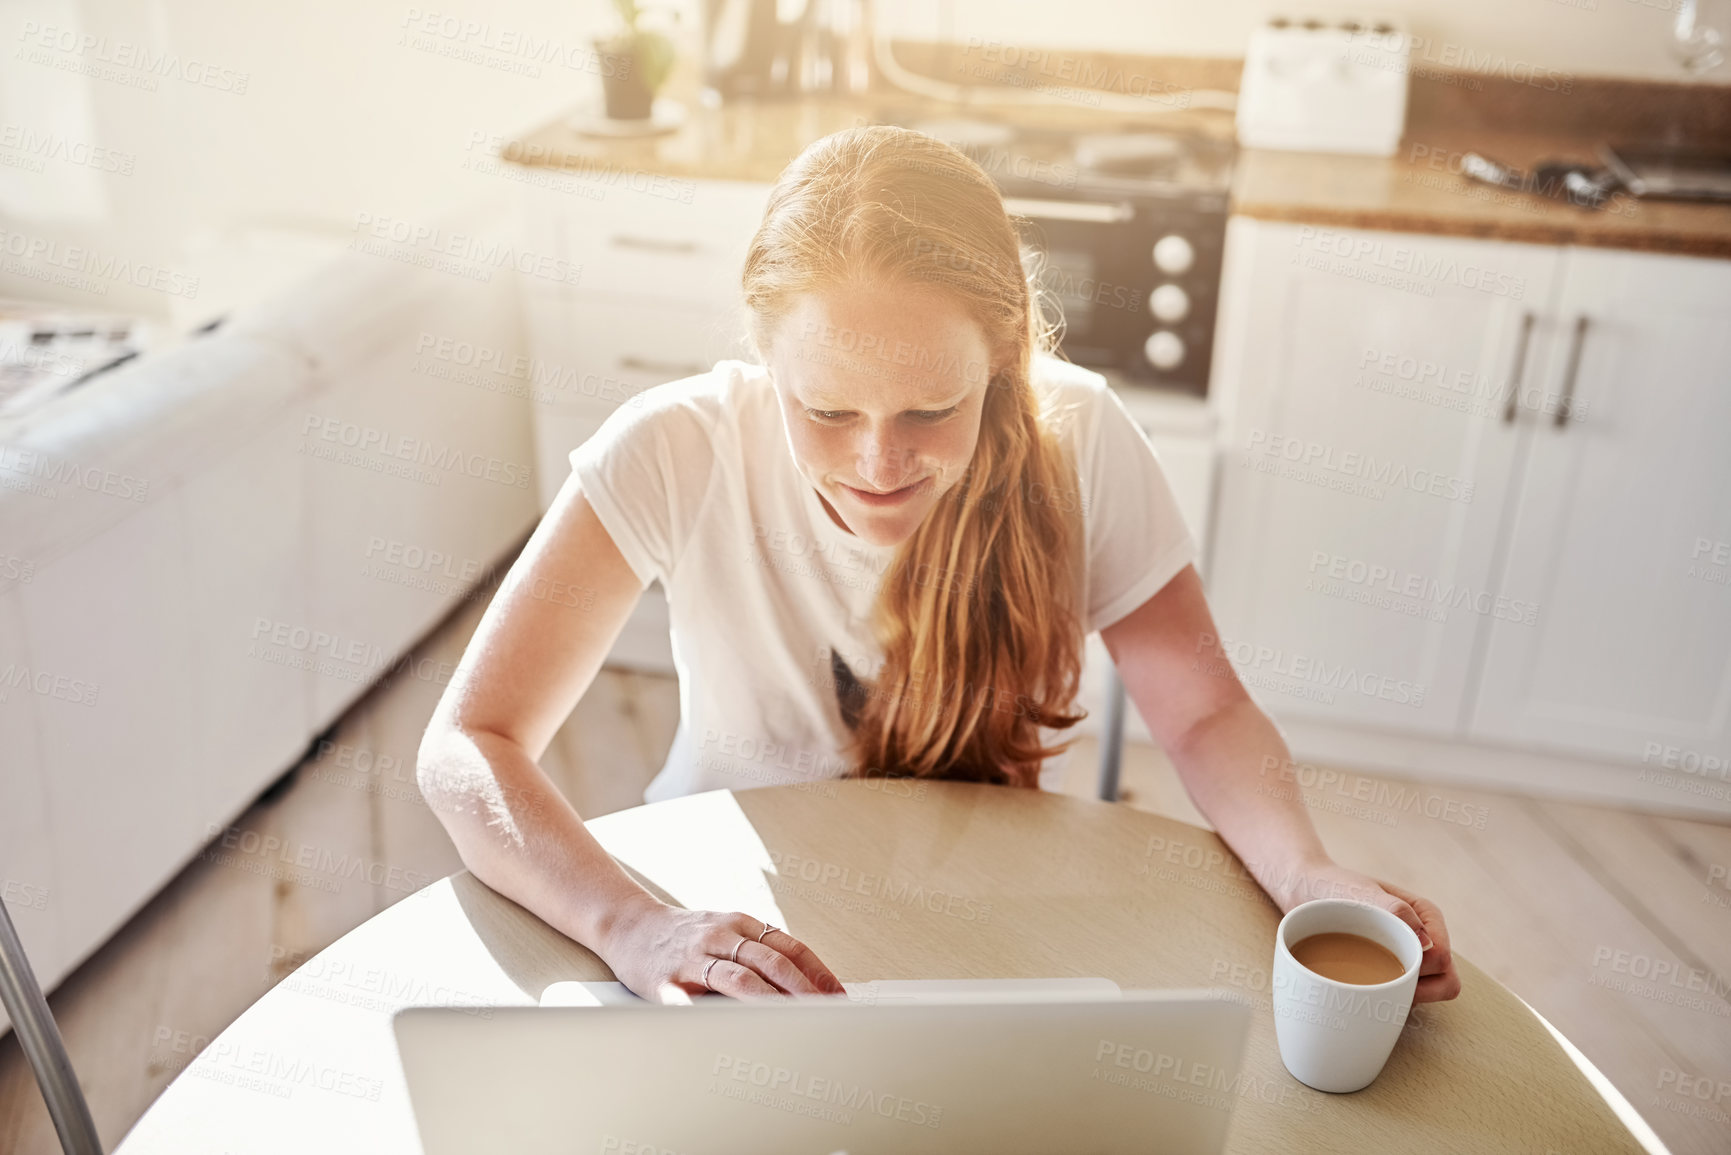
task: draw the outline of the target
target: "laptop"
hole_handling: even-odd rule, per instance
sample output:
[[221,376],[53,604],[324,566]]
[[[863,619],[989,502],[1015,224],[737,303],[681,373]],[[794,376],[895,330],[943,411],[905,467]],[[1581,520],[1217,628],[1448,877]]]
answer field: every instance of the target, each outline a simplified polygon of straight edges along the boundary
[[752,1002],[706,997],[684,1007],[640,1001],[617,983],[554,984],[552,1006],[495,1008],[485,1017],[466,1007],[402,1009],[392,1021],[417,1123],[426,1155],[508,1151],[516,1155],[862,1155],[987,1152],[993,1155],[1164,1153],[1171,1155],[1218,1155],[1224,1148],[1251,1011],[1243,995],[1213,991],[1120,991],[1107,980],[934,980],[844,984],[849,995]]

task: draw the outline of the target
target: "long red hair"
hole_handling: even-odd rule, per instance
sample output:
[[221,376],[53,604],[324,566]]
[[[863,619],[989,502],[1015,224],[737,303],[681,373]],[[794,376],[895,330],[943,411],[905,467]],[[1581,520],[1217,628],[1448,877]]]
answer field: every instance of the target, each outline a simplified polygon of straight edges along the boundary
[[1080,500],[1053,500],[1078,493],[1076,475],[1050,432],[1030,378],[1033,353],[1053,345],[1033,278],[1022,264],[1018,234],[985,170],[954,147],[915,131],[889,125],[839,131],[812,144],[782,172],[747,256],[742,280],[751,336],[760,356],[768,354],[770,336],[800,295],[866,280],[937,287],[962,303],[984,332],[996,372],[988,385],[977,444],[969,468],[899,548],[875,601],[872,626],[886,656],[859,714],[851,749],[856,774],[946,778],[1034,786],[1041,762],[1069,745],[1045,746],[1039,726],[1067,729],[1087,715],[1072,712],[1080,677],[1083,636],[1078,616],[1081,547]]

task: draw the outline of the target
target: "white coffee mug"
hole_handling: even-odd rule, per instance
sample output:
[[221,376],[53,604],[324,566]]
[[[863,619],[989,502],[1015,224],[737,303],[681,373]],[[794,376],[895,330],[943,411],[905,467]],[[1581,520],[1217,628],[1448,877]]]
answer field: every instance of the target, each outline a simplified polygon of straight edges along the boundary
[[[1271,998],[1279,1050],[1287,1070],[1304,1085],[1326,1092],[1354,1092],[1370,1084],[1379,1075],[1400,1035],[1412,1004],[1423,952],[1417,934],[1393,913],[1364,902],[1321,898],[1292,908],[1279,923],[1271,972]],[[1320,933],[1347,933],[1364,937],[1388,949],[1405,968],[1400,978],[1376,985],[1349,984],[1321,976],[1300,964],[1291,953],[1292,945]]]

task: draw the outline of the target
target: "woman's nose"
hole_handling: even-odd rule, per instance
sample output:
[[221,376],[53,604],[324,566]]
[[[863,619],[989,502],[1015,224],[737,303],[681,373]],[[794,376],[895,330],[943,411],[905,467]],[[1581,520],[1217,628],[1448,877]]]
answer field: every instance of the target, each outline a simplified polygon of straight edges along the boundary
[[857,469],[861,479],[880,491],[889,491],[905,485],[914,466],[916,455],[912,447],[901,444],[886,436],[868,433],[861,446]]

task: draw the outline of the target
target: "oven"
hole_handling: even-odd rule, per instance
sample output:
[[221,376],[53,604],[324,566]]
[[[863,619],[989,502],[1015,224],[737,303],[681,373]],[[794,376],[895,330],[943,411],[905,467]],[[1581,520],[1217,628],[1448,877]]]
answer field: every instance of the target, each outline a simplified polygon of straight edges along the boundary
[[1060,198],[1047,189],[1037,196],[1008,193],[1004,202],[1022,230],[1025,260],[1036,273],[1049,318],[1062,318],[1061,350],[1069,360],[1095,369],[1110,370],[1132,382],[1203,396],[1207,391],[1219,292],[1227,211],[1224,197],[1076,192]]

